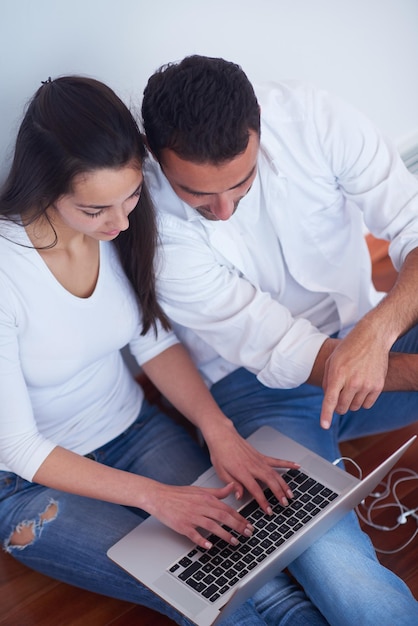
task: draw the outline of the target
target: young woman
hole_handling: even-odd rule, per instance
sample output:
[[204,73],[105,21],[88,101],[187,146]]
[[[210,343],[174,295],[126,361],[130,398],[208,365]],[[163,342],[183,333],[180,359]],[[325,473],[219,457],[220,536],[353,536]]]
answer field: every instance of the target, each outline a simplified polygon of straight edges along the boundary
[[[268,508],[258,482],[266,482],[282,502],[292,495],[274,468],[295,466],[290,462],[262,456],[244,441],[215,403],[188,356],[171,331],[155,296],[153,262],[156,233],[153,213],[143,186],[141,165],[145,154],[140,134],[130,112],[112,90],[96,80],[79,77],[64,77],[44,82],[29,103],[18,133],[13,163],[0,197],[0,535],[5,550],[32,568],[71,584],[157,609],[181,624],[190,623],[106,558],[107,549],[149,514],[203,546],[209,547],[201,528],[234,543],[238,541],[222,524],[248,537],[253,530],[243,517],[222,501],[231,491],[239,498],[247,487],[264,509]],[[277,623],[292,610],[293,624],[322,624],[324,619],[284,575],[280,575],[251,601],[244,604],[227,623],[244,625]],[[146,374],[162,392],[203,433],[209,456],[184,430],[154,406],[149,405],[119,352],[127,344]],[[226,487],[214,490],[188,486],[208,465],[210,457]]]

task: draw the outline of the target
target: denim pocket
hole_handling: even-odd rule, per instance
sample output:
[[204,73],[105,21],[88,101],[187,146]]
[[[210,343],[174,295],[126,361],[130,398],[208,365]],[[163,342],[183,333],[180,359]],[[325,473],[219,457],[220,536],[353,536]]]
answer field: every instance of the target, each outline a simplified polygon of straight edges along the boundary
[[4,471],[0,471],[0,502],[10,496],[25,488],[25,484],[30,485],[30,483],[12,472]]

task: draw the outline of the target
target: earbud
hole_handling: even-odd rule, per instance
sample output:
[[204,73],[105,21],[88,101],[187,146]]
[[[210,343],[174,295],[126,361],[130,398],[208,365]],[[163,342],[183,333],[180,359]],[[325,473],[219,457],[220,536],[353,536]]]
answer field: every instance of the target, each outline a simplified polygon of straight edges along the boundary
[[398,516],[397,521],[400,524],[405,524],[407,521],[408,516],[413,515],[416,519],[417,517],[415,514],[418,509],[413,509],[404,512],[400,515]]

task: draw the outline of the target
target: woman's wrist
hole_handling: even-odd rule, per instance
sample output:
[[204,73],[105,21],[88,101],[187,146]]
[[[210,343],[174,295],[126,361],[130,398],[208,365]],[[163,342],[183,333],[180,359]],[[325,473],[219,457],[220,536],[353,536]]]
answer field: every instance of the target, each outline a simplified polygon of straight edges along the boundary
[[204,424],[199,426],[205,441],[208,446],[214,445],[219,440],[224,440],[226,436],[236,433],[235,427],[232,421],[222,413],[213,418],[209,418],[205,420]]

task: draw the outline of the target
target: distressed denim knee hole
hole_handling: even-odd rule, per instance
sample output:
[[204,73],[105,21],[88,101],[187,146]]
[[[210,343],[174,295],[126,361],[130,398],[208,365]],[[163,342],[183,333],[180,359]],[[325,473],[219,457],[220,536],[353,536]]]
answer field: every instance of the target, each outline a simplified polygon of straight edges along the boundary
[[42,531],[44,524],[53,521],[58,516],[58,503],[52,499],[47,506],[44,512],[40,514],[38,520],[25,520],[19,523],[15,529],[4,543],[4,547],[5,551],[10,553],[14,550],[22,550],[32,544],[35,540],[41,536]]

